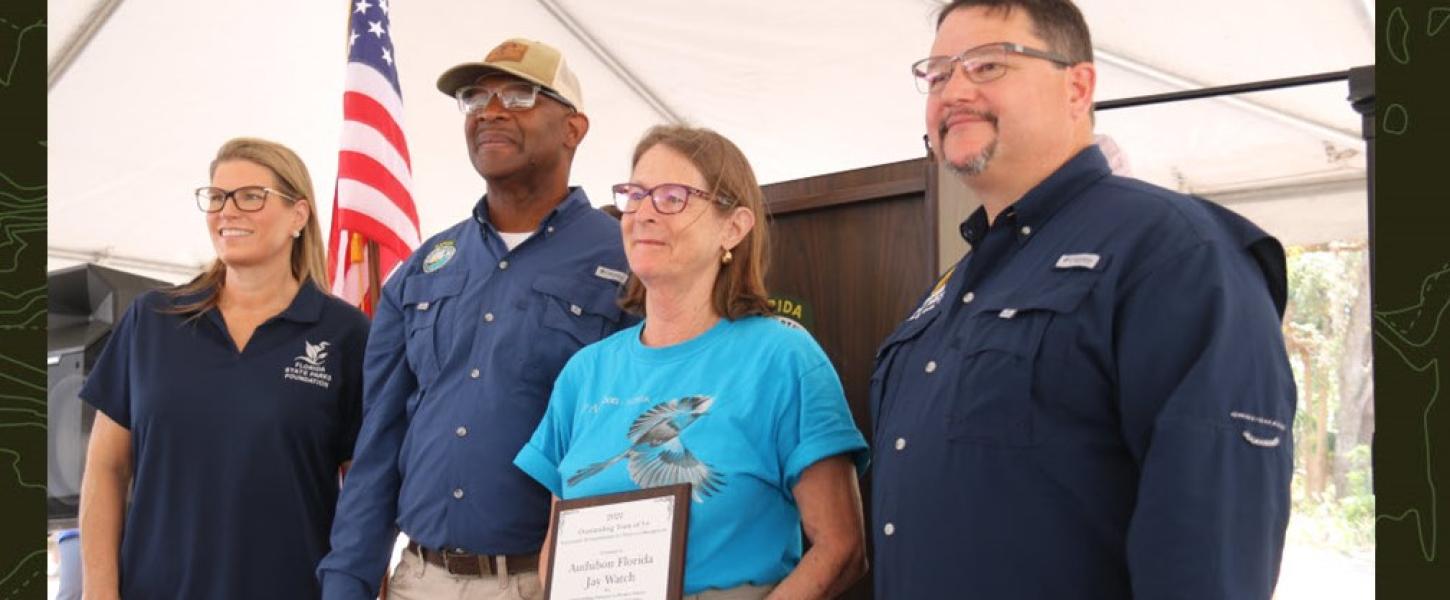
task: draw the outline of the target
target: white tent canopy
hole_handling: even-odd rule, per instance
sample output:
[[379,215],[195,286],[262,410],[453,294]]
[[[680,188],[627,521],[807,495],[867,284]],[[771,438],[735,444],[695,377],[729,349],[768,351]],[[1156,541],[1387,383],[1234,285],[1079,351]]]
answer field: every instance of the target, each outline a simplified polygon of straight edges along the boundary
[[[716,129],[738,142],[764,184],[923,156],[922,100],[907,70],[931,45],[936,2],[924,0],[666,1],[587,2],[582,0],[494,1],[396,0],[389,6],[413,164],[414,193],[425,237],[465,217],[485,188],[469,163],[455,102],[434,89],[435,78],[450,65],[479,58],[508,36],[541,39],[561,48],[581,79],[591,129],[575,161],[572,177],[598,204],[606,201],[608,185],[627,178],[630,150],[647,126],[676,119]],[[186,278],[212,257],[210,242],[188,190],[205,183],[207,164],[221,142],[241,134],[271,138],[297,149],[312,170],[324,224],[328,222],[339,135],[348,5],[341,1],[256,0],[248,2],[73,0],[49,5],[49,265],[52,269],[87,260],[176,281]],[[1136,176],[1170,187],[1202,194],[1244,212],[1291,244],[1365,238],[1365,160],[1358,117],[1345,100],[1347,85],[1338,83],[1243,96],[1101,112],[1097,128],[1122,146]],[[1372,5],[1368,0],[1214,1],[1082,0],[1098,56],[1100,100],[1349,69],[1374,61]]]

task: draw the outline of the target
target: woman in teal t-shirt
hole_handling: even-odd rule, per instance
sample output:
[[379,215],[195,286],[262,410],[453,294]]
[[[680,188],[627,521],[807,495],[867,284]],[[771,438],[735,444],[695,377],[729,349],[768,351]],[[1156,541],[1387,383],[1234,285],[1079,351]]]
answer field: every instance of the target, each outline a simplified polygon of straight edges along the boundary
[[[866,443],[851,418],[838,377],[825,353],[807,333],[769,316],[764,281],[766,247],[763,196],[747,160],[735,145],[711,130],[668,126],[652,128],[635,148],[631,181],[613,187],[631,273],[625,289],[624,308],[644,316],[644,322],[579,351],[561,371],[542,422],[514,463],[563,500],[682,483],[693,485],[683,587],[687,596],[730,598],[827,598],[843,593],[866,569],[862,512],[857,477],[866,468]],[[801,524],[812,547],[802,555]]]

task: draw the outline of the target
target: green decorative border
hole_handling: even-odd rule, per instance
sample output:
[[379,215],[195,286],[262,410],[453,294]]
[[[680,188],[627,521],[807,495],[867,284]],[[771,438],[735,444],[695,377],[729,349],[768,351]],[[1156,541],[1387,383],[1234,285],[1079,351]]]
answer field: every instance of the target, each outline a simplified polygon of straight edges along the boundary
[[45,598],[47,563],[45,548],[46,412],[46,381],[44,368],[46,292],[45,287],[46,206],[46,130],[45,93],[46,5],[34,0],[0,2],[0,140],[4,140],[0,156],[0,533],[0,599]]
[[1444,433],[1450,429],[1450,183],[1444,179],[1450,159],[1450,3],[1444,0],[1378,1],[1376,52],[1376,202],[1374,220],[1375,453],[1377,596],[1381,598],[1441,598],[1450,588],[1450,441]]

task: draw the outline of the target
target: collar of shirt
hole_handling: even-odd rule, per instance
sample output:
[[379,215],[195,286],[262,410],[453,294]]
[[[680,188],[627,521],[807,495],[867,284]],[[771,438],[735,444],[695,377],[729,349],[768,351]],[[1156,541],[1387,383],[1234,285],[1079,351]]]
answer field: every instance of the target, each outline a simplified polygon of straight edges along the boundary
[[[325,293],[317,284],[308,282],[301,285],[297,293],[287,307],[275,317],[301,323],[314,323],[319,321],[325,300]],[[211,288],[207,288],[197,292],[178,296],[166,295],[172,307],[198,302],[211,292]],[[207,312],[219,313],[219,309],[214,308]]]
[[[274,318],[305,324],[319,322],[325,300],[325,292],[314,283],[305,283],[300,286],[298,291],[288,306]],[[166,294],[165,297],[172,307],[198,302],[212,291],[208,288],[194,293],[177,296]],[[202,316],[221,332],[225,333],[229,331],[218,307],[211,307]]]
[[[1020,199],[1003,211],[996,225],[1006,223],[1027,228],[1031,231],[1039,230],[1062,206],[1077,196],[1077,191],[1111,173],[1106,157],[1096,145],[1089,145],[1065,163],[1057,170],[1026,193]],[[989,228],[985,207],[978,207],[959,227],[960,234],[967,243],[975,245],[980,242]]]
[[314,283],[310,282],[302,284],[292,302],[277,318],[284,319],[300,323],[315,323],[320,320],[325,298],[324,292]]
[[[556,229],[564,226],[579,215],[581,211],[593,208],[585,192],[579,186],[571,186],[567,195],[540,223],[536,232],[552,233]],[[487,206],[488,199],[486,193],[476,204],[472,212],[474,221],[480,225],[482,231],[492,233],[496,239],[498,233],[489,220]],[[490,237],[485,233],[485,238]]]

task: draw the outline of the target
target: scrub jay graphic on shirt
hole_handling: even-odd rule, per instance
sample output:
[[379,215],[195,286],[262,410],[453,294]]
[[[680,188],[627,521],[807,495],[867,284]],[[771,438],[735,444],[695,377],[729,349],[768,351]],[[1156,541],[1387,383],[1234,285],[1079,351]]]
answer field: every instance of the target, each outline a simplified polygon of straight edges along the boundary
[[634,420],[627,433],[631,445],[622,452],[606,460],[586,466],[569,478],[567,485],[572,486],[603,471],[618,462],[627,458],[630,477],[641,489],[645,489],[681,483],[691,483],[693,500],[700,502],[723,486],[723,477],[708,464],[698,459],[679,439],[680,433],[706,414],[713,403],[713,398],[702,396],[688,396],[663,402],[647,410]]

